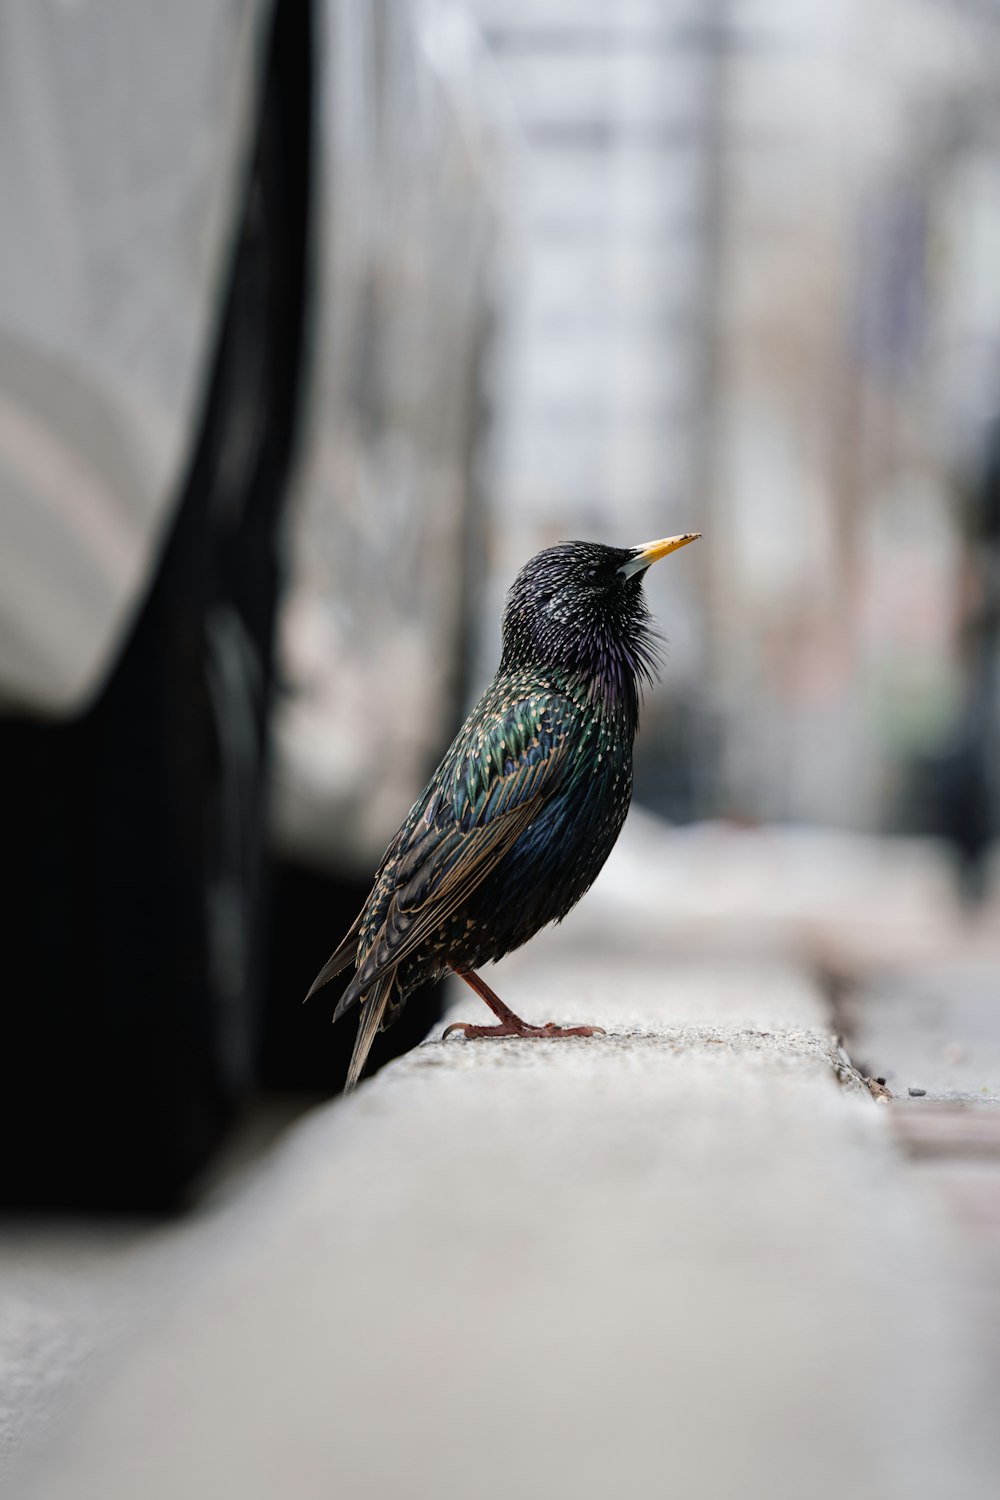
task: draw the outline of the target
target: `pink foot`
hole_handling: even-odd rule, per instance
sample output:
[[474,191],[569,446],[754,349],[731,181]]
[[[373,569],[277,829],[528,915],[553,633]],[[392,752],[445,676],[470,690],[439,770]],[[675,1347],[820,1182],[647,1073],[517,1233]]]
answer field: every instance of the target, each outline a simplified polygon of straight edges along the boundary
[[560,1027],[551,1022],[541,1026],[535,1026],[515,1018],[495,1025],[480,1026],[468,1023],[451,1023],[442,1034],[442,1041],[454,1032],[461,1031],[467,1039],[497,1039],[510,1037],[525,1038],[559,1039],[570,1037],[588,1037],[599,1034],[606,1034],[602,1027],[585,1025],[571,1027]]

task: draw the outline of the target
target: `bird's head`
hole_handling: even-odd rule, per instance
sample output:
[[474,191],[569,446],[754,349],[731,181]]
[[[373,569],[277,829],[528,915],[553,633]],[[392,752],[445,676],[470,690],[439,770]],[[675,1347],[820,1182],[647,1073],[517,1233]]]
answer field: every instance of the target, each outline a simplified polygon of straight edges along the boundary
[[619,548],[583,541],[562,542],[533,556],[518,574],[508,594],[503,617],[503,668],[512,669],[533,665],[582,678],[609,697],[636,703],[639,684],[653,679],[658,661],[658,639],[642,591],[642,581],[650,565],[699,537],[697,532],[657,540],[637,547]]

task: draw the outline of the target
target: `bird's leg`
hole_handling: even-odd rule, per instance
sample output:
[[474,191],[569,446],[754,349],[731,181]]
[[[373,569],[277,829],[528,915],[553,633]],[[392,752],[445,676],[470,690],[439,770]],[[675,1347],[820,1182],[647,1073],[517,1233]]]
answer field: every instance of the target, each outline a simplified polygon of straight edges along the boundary
[[551,1022],[538,1026],[527,1023],[517,1016],[492,990],[474,970],[453,967],[453,971],[473,989],[498,1018],[499,1025],[479,1026],[467,1023],[452,1023],[444,1031],[442,1041],[455,1031],[461,1031],[467,1039],[482,1039],[511,1037],[556,1039],[568,1037],[585,1037],[604,1033],[603,1028],[591,1026],[560,1027]]

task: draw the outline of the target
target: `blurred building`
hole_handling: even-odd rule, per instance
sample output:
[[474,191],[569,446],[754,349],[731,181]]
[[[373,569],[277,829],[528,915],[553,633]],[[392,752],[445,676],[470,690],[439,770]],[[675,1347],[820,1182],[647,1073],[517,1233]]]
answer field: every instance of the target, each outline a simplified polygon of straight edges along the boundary
[[911,796],[912,768],[949,741],[963,693],[962,621],[967,611],[966,521],[958,495],[983,454],[989,414],[1000,406],[1000,207],[998,77],[1000,6],[904,0],[879,9],[831,0],[784,3],[480,4],[475,8],[518,126],[507,182],[507,248],[489,390],[495,420],[484,458],[491,518],[490,586],[482,602],[477,677],[493,662],[502,587],[525,555],[559,536],[587,534],[622,543],[695,526],[705,541],[649,581],[653,605],[670,635],[669,694],[653,694],[639,748],[639,792],[671,814],[817,820],[864,827],[935,819],[933,790]]
[[[985,416],[1000,403],[1000,294],[992,270],[1000,225],[996,81],[1000,47],[1000,9],[902,0],[879,10],[877,35],[870,6],[826,4],[754,7],[758,48],[737,55],[729,72],[729,151],[724,179],[725,237],[718,301],[719,379],[713,486],[712,685],[724,710],[728,794],[755,814],[879,827],[903,803],[911,767],[947,740],[962,690],[959,650],[963,599],[963,515],[957,494],[983,443]],[[932,818],[932,809],[909,806],[910,818]]]

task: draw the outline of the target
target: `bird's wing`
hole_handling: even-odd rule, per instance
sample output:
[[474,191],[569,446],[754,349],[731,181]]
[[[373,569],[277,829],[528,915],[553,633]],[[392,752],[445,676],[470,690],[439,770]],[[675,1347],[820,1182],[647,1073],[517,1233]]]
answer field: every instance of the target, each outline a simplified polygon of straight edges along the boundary
[[[338,946],[317,975],[305,997],[306,1002],[351,963],[355,962],[361,938],[361,925],[366,912],[364,907]],[[405,823],[388,847],[383,857],[376,876],[376,884],[386,867],[394,859],[407,828]]]
[[315,978],[305,998],[306,1002],[356,958],[361,924],[360,912],[351,928]]
[[551,693],[516,702],[501,715],[472,721],[440,766],[418,808],[420,812],[383,866],[381,880],[391,884],[383,921],[365,958],[337,1007],[335,1018],[430,936],[481,884],[563,783],[577,710],[569,700]]

